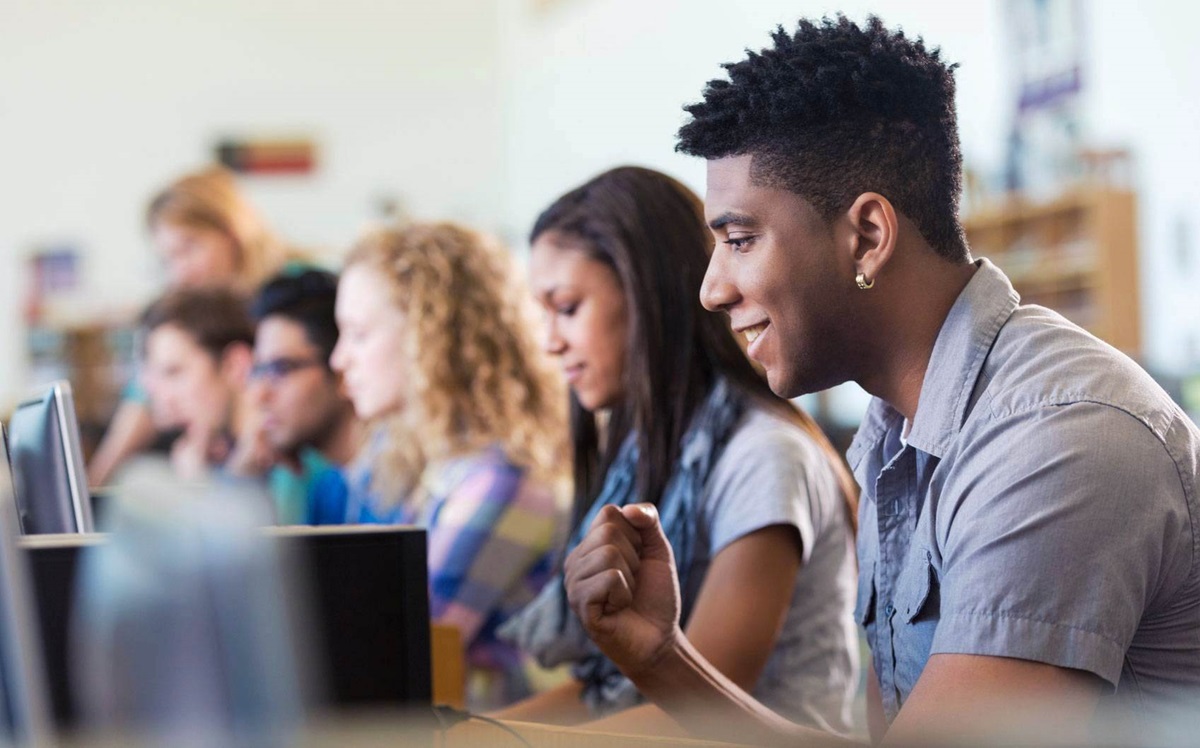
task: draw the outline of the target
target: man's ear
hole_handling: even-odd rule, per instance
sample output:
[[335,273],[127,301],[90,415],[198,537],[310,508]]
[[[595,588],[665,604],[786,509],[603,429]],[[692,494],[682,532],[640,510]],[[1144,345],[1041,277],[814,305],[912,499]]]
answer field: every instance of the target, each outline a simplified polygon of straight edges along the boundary
[[867,192],[860,195],[847,211],[846,215],[852,234],[855,274],[861,274],[866,284],[871,285],[883,273],[893,255],[898,238],[899,224],[896,212],[889,200],[878,193]]
[[236,342],[228,345],[223,352],[220,363],[221,375],[228,383],[236,388],[240,389],[248,384],[250,372],[253,364],[253,352],[251,346],[245,343]]

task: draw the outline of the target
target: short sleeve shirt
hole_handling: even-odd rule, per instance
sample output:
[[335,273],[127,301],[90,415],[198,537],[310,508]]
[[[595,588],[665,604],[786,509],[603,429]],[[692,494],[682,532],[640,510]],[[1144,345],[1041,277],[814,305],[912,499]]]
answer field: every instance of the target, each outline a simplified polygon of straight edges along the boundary
[[276,519],[279,524],[341,524],[344,518],[347,491],[344,477],[339,467],[331,462],[318,451],[310,447],[305,447],[299,453],[300,472],[295,472],[282,465],[276,465],[268,474],[268,485],[275,505]]
[[861,489],[858,542],[859,578],[855,615],[865,629],[888,720],[895,717],[933,654],[952,653],[1011,657],[1091,672],[1111,686],[1112,698],[1143,715],[1200,690],[1200,576],[1197,571],[1197,484],[1200,432],[1154,381],[1130,359],[1048,309],[1022,305],[1003,272],[981,259],[974,275],[953,306],[936,340],[906,444],[900,438],[904,417],[881,400],[873,400],[848,455]]
[[[801,546],[801,563],[786,616],[762,675],[753,690],[754,695],[773,710],[799,723],[843,733],[852,729],[851,706],[858,682],[858,649],[853,617],[855,575],[850,514],[829,457],[813,439],[798,426],[755,406],[748,410],[717,461],[697,505],[699,538],[687,577],[697,588],[719,552],[740,538],[765,527],[780,525],[796,527]],[[698,589],[683,592],[693,600],[698,594]]]

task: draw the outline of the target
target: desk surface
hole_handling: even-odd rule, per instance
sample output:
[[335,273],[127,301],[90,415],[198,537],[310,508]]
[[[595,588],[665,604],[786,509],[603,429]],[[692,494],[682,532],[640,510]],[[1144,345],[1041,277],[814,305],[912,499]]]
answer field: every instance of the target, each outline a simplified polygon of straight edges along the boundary
[[[479,721],[462,722],[444,731],[428,726],[414,726],[413,720],[401,718],[358,718],[324,722],[308,730],[296,739],[281,740],[276,744],[306,748],[394,748],[398,746],[440,748],[522,748],[526,743],[534,748],[664,748],[672,746],[683,748],[746,748],[733,744],[693,739],[639,736],[587,731],[579,729],[510,721],[502,723],[519,735],[520,740],[497,725]],[[142,745],[155,745],[155,741],[139,742],[125,736],[79,736],[61,743],[62,748],[112,748]]]

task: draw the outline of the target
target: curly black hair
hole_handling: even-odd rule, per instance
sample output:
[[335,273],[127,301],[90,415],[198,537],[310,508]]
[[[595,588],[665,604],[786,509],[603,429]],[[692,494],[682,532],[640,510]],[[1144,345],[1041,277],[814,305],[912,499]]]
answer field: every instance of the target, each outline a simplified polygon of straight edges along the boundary
[[870,190],[884,195],[910,220],[939,255],[957,263],[970,258],[958,215],[958,202],[962,186],[962,156],[956,127],[954,66],[942,62],[939,48],[927,49],[922,39],[910,40],[900,31],[889,31],[877,16],[869,16],[863,28],[839,14],[835,19],[801,20],[794,35],[777,26],[771,47],[724,66],[730,78],[709,81],[700,102],[684,107],[692,119],[679,130],[677,151],[709,159],[751,154],[751,175],[756,183],[788,189],[806,199],[829,221],[848,208],[859,195]]

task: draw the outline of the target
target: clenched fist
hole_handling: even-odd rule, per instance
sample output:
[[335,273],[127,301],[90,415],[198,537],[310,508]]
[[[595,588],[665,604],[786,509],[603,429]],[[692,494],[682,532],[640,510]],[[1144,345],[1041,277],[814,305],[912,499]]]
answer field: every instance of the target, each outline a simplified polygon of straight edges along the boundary
[[655,661],[679,639],[680,592],[673,553],[660,525],[656,508],[648,503],[622,507],[606,506],[601,509],[582,542],[569,556],[564,565],[565,583],[569,602],[589,635],[605,655],[630,677],[654,666]]

